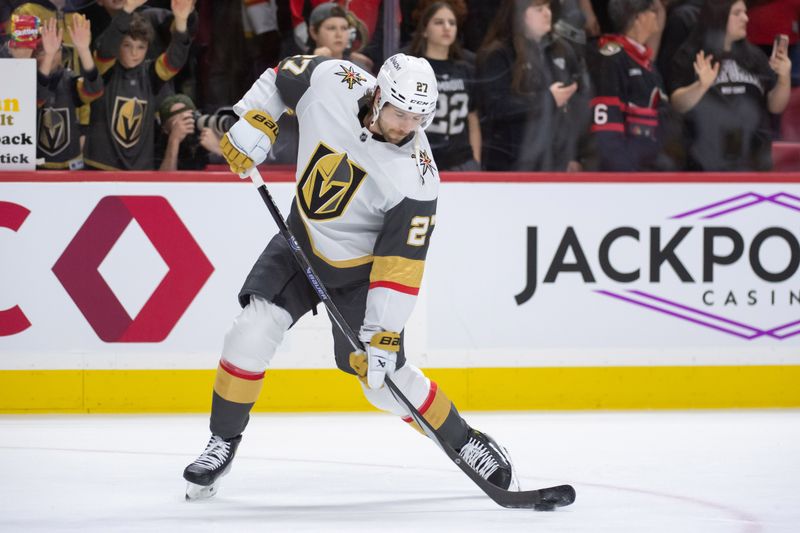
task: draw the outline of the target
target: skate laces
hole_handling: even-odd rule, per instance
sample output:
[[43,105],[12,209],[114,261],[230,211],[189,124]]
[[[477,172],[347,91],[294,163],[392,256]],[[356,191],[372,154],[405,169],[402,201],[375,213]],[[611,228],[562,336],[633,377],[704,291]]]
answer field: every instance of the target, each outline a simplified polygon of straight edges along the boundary
[[499,468],[499,464],[492,453],[484,442],[471,436],[469,440],[460,450],[459,454],[466,463],[482,477],[486,479],[494,473]]
[[230,450],[230,443],[218,436],[213,435],[203,453],[195,460],[193,464],[210,470],[214,470],[220,466],[227,460]]

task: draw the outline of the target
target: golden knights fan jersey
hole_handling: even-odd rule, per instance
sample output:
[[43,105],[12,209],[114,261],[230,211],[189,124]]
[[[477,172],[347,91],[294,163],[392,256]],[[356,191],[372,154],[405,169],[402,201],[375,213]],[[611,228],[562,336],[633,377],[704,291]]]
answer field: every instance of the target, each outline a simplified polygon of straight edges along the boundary
[[300,125],[295,198],[288,220],[289,225],[323,281],[333,289],[369,282],[364,326],[401,332],[412,310],[420,287],[429,240],[434,226],[439,177],[425,133],[419,132],[419,158],[415,154],[413,134],[398,146],[388,142],[361,124],[371,105],[371,95],[376,82],[374,77],[350,62],[312,56],[296,56],[284,60],[274,69],[266,71],[233,109],[240,115],[253,109],[268,113],[276,121],[288,108],[295,111]]
[[94,58],[98,70],[103,77],[105,88],[103,97],[91,103],[91,120],[87,135],[84,160],[87,166],[103,170],[152,170],[154,166],[154,140],[156,96],[164,85],[178,73],[187,60],[191,43],[190,34],[173,29],[171,39],[166,51],[153,60],[147,60],[128,70],[115,60],[120,45],[130,26],[132,16],[123,11],[114,17],[111,24],[102,34]]
[[37,106],[39,110],[37,124],[37,157],[45,160],[38,168],[53,169],[78,169],[83,168],[80,140],[80,126],[77,112],[82,105],[89,104],[103,95],[103,80],[95,68],[81,76],[68,69],[60,69],[46,77],[37,71]]

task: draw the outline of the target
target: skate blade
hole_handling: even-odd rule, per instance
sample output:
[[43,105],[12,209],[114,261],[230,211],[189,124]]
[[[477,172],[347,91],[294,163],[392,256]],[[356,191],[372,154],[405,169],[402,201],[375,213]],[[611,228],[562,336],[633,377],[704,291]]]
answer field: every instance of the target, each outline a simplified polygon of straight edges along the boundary
[[185,496],[186,501],[191,501],[207,499],[215,495],[217,491],[217,482],[207,486],[198,485],[187,481],[187,486]]

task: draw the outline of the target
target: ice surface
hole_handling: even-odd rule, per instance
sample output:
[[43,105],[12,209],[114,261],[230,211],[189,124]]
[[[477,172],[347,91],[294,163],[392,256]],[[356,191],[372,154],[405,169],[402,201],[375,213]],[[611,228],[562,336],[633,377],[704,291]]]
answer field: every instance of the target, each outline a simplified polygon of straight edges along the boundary
[[323,531],[369,532],[401,531],[679,533],[800,532],[800,410],[764,411],[514,413],[466,413],[470,424],[487,432],[510,450],[525,489],[572,482],[578,493],[576,504],[550,513],[501,509],[481,493],[432,443],[389,414],[254,414],[230,474],[223,479],[219,494],[209,501],[185,502],[182,469],[202,451],[208,438],[206,415],[160,416],[0,416],[0,469],[6,477],[0,487],[0,531],[162,532]]

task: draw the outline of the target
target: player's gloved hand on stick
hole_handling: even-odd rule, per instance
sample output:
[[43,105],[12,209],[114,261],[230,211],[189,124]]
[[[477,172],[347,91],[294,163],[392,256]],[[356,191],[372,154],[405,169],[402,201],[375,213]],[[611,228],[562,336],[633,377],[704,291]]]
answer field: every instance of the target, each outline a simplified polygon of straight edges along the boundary
[[250,110],[243,115],[220,140],[220,147],[225,158],[233,172],[243,177],[248,170],[264,161],[278,134],[278,126],[269,114],[258,110]]
[[350,365],[355,370],[362,382],[372,389],[380,389],[384,384],[384,379],[386,375],[392,376],[396,368],[397,354],[400,348],[400,334],[386,331],[370,331],[362,329],[358,337],[366,345],[366,353],[360,350],[350,354]]

